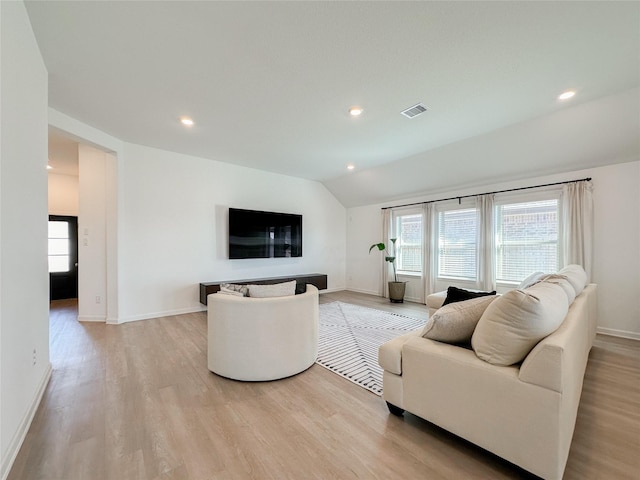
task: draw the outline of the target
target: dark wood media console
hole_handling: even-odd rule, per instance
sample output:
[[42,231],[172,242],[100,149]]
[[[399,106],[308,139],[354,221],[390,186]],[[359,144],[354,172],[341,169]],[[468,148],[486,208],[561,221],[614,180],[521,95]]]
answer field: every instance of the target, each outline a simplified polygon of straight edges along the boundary
[[200,283],[200,302],[207,306],[207,295],[220,291],[220,284],[224,283],[245,284],[272,284],[285,282],[295,280],[297,284],[296,292],[304,288],[304,285],[311,284],[315,286],[320,290],[327,289],[327,274],[312,273],[314,274],[299,275],[284,277],[276,277],[256,279],[238,280],[222,281],[214,282]]

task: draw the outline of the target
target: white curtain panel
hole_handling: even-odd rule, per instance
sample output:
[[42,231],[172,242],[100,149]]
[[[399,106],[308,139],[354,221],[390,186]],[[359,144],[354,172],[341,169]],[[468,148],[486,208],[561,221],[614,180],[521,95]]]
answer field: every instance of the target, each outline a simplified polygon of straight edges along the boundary
[[[391,248],[391,244],[390,240],[392,232],[391,231],[391,209],[382,209],[382,227],[383,241],[387,247],[387,249]],[[390,276],[392,279],[392,272],[389,271],[392,267],[390,263],[385,261],[385,256],[384,252],[380,252],[382,259],[382,296],[389,299],[389,292],[388,283]]]
[[426,297],[434,292],[435,284],[435,269],[432,246],[435,244],[433,238],[434,234],[433,227],[434,223],[435,207],[434,203],[427,203],[422,206],[422,234],[423,238],[422,265],[423,294],[422,303],[426,302]]
[[569,264],[577,264],[583,266],[590,282],[591,276],[593,248],[593,198],[592,194],[593,186],[591,181],[580,181],[563,185],[562,197],[562,212],[564,221],[563,248],[563,259],[565,266]]
[[480,218],[479,217],[481,227],[478,233],[478,288],[487,291],[491,291],[495,290],[495,276],[494,267],[495,263],[494,212],[494,194],[476,196],[476,204]]

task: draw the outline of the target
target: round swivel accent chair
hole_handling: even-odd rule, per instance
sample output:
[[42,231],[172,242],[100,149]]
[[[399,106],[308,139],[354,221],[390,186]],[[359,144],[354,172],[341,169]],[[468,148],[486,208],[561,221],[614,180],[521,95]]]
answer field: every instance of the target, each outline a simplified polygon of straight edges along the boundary
[[281,297],[262,298],[240,297],[216,293],[208,296],[208,369],[218,375],[232,379],[246,381],[266,381],[292,376],[309,368],[316,361],[318,350],[318,324],[319,312],[318,289],[309,283],[306,292],[301,294]]

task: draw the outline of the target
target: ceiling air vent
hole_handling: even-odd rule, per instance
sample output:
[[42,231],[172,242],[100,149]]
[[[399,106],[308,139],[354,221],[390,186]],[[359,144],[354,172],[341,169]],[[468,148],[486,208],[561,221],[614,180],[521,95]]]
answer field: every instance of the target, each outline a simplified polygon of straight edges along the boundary
[[420,103],[401,111],[403,112],[400,113],[408,118],[413,118],[427,111],[428,110],[426,106]]

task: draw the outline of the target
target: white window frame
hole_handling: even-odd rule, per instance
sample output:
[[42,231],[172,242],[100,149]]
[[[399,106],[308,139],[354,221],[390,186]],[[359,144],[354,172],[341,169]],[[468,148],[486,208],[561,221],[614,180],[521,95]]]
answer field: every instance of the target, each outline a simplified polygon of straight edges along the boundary
[[423,277],[422,267],[425,261],[421,261],[419,271],[414,271],[402,270],[400,267],[400,255],[403,246],[401,243],[401,239],[398,231],[399,219],[400,217],[409,216],[420,216],[421,219],[421,241],[418,247],[421,256],[424,255],[425,240],[422,236],[424,235],[424,223],[425,219],[422,210],[419,208],[412,208],[408,209],[399,209],[393,211],[392,220],[392,238],[397,238],[396,245],[394,253],[396,256],[397,274],[402,276]]
[[[71,263],[70,265],[71,257],[71,240],[69,232],[69,224],[67,221],[55,220],[48,220],[48,233],[47,237],[48,245],[48,273],[69,273],[71,270]],[[53,223],[64,224],[67,230],[65,233],[67,236],[51,236],[51,224]],[[66,251],[53,253],[51,252],[52,248],[52,242],[57,240],[62,240],[66,241]],[[63,268],[57,267],[52,263],[51,259],[63,259],[67,262]]]
[[[434,236],[434,259],[433,263],[435,271],[436,282],[442,282],[448,284],[454,283],[459,284],[467,284],[473,286],[478,282],[479,275],[478,271],[479,265],[478,238],[483,227],[480,223],[480,212],[473,198],[467,198],[455,203],[447,202],[441,203],[436,206]],[[444,275],[440,275],[440,241],[439,237],[440,225],[440,213],[458,210],[467,210],[470,209],[476,209],[477,224],[475,248],[476,262],[476,269],[474,277],[463,277]]]
[[[495,241],[495,246],[494,259],[495,257],[494,273],[496,285],[500,291],[517,287],[520,282],[516,281],[498,281],[497,277],[498,261],[498,239],[496,235],[498,226],[497,219],[497,209],[503,205],[524,203],[551,200],[557,200],[558,216],[558,234],[557,257],[557,264],[556,268],[559,269],[563,263],[562,255],[563,251],[562,245],[564,220],[562,217],[562,190],[557,188],[543,190],[534,192],[511,193],[496,195],[494,202],[494,219],[495,225],[492,233]],[[544,272],[548,274],[554,272]]]

